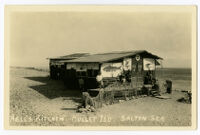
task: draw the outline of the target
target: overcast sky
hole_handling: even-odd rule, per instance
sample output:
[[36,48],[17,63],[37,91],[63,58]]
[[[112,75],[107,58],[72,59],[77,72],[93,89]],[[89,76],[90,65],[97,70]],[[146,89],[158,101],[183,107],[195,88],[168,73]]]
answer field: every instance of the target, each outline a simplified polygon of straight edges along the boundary
[[73,53],[82,52],[94,53],[125,50],[147,50],[165,59],[163,62],[165,67],[191,67],[191,14],[184,12],[111,12],[107,11],[101,12],[77,12],[73,11],[71,12],[16,12],[11,14],[10,33],[10,50],[11,66],[48,66],[48,60],[45,58],[65,55]]

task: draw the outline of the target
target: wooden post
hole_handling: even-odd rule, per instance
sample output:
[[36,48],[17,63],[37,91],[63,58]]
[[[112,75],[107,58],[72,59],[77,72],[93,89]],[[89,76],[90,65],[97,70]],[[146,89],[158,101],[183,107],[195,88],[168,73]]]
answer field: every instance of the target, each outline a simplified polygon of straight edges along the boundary
[[138,73],[136,73],[136,98],[138,95]]

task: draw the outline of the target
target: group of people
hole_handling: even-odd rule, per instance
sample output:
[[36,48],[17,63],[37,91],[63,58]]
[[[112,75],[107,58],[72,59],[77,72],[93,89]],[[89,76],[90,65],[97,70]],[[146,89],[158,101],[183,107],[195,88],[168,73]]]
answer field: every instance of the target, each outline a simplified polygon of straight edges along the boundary
[[120,83],[121,82],[122,83],[127,82],[131,82],[131,71],[129,70],[125,71],[125,70],[120,74],[118,75]]

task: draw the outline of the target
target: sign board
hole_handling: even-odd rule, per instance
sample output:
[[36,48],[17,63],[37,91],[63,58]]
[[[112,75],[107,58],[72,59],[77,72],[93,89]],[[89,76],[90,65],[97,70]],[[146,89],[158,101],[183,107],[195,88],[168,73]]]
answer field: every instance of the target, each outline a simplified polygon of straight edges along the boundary
[[131,70],[132,64],[132,59],[130,58],[125,58],[123,61],[123,66],[124,70]]
[[135,59],[136,57],[136,61],[139,61],[140,59],[140,55],[136,55]]
[[74,68],[75,69],[78,71],[86,71],[88,69],[93,69],[98,70],[99,69],[99,65],[95,63],[68,63],[66,67],[68,69]]
[[101,73],[103,77],[117,77],[120,73],[121,75],[122,69],[123,71],[122,63],[103,63],[101,66]]
[[155,60],[150,58],[144,58],[143,61],[143,69],[147,71],[148,70],[155,70]]

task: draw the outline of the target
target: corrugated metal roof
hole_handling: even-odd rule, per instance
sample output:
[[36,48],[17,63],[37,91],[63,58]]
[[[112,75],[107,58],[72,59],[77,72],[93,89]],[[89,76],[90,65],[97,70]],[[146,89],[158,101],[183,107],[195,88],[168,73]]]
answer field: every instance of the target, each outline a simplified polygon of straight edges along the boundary
[[117,60],[125,57],[132,56],[143,53],[145,53],[157,59],[163,59],[159,57],[148,52],[144,50],[138,50],[136,51],[119,51],[117,52],[103,53],[90,55],[86,56],[71,60],[64,60],[61,62],[72,62],[70,63],[74,62],[78,63],[79,61],[79,63],[84,62],[93,63],[91,62],[96,63],[94,62],[101,63],[111,61]]

